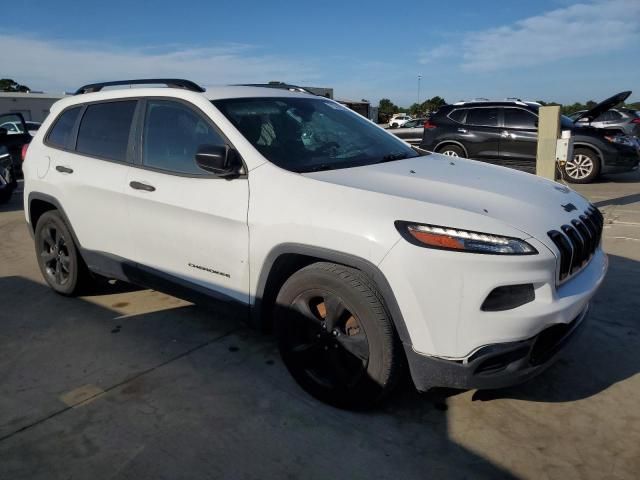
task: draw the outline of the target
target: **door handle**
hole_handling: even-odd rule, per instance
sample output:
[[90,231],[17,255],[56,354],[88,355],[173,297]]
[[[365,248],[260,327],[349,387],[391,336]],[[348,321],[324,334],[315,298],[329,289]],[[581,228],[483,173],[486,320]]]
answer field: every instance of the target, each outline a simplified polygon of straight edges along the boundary
[[136,181],[133,181],[129,183],[130,187],[137,190],[141,190],[151,192],[155,191],[157,189],[151,185]]
[[463,128],[459,128],[456,130],[460,133],[468,133],[468,130],[467,130]]
[[69,174],[73,173],[73,169],[70,168],[65,166],[56,166],[56,170],[61,173]]

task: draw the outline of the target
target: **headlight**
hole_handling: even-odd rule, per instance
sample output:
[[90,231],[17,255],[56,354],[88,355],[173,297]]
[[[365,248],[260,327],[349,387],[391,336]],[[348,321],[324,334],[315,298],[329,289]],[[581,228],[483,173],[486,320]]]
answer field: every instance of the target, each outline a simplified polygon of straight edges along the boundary
[[437,249],[461,251],[475,253],[510,255],[529,255],[538,253],[536,249],[524,240],[485,233],[463,230],[454,228],[401,221],[396,221],[395,225],[400,234],[409,242],[418,246]]
[[628,136],[624,135],[606,135],[608,136],[603,137],[610,142],[629,146],[633,147],[637,147],[634,141]]

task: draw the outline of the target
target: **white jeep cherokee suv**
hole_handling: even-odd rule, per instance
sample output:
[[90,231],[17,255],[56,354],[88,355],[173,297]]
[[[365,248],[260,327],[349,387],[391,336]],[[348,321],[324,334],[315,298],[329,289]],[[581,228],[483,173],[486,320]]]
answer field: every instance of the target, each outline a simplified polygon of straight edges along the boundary
[[[600,246],[603,220],[598,210],[569,188],[532,175],[470,160],[452,158],[415,149],[332,100],[300,92],[243,86],[203,89],[188,80],[135,80],[89,85],[56,103],[29,147],[24,164],[26,219],[35,238],[36,255],[44,278],[55,291],[68,296],[78,292],[94,274],[119,279],[199,301],[229,302],[249,307],[253,324],[275,328],[283,361],[301,386],[319,399],[341,407],[366,407],[390,392],[403,368],[407,366],[418,391],[440,386],[463,388],[495,388],[520,382],[544,370],[583,322],[591,299],[606,274],[607,260]],[[166,84],[168,88],[101,89],[106,85]]]

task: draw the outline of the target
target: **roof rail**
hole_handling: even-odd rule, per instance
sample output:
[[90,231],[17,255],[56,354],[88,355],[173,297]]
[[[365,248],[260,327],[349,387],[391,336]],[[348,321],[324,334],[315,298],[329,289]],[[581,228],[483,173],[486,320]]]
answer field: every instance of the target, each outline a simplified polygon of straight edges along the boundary
[[259,83],[253,84],[238,84],[235,86],[259,87],[271,88],[282,89],[294,92],[307,93],[313,95],[317,95],[312,92],[302,87],[295,85],[288,84],[281,82],[276,83],[272,83],[260,84]]
[[181,79],[165,79],[138,79],[114,81],[97,83],[85,85],[79,88],[74,94],[77,95],[86,93],[99,92],[105,87],[125,85],[142,85],[163,84],[170,88],[179,88],[202,93],[206,90],[192,81]]
[[454,105],[463,105],[469,103],[495,102],[512,102],[516,104],[525,106],[529,103],[536,103],[534,102],[528,102],[523,101],[519,98],[513,97],[508,97],[503,100],[492,100],[482,97],[478,97],[480,98],[475,98],[471,100],[464,100],[454,103]]
[[454,105],[463,105],[467,103],[473,103],[488,102],[492,101],[487,98],[482,97],[478,97],[470,100],[462,100],[458,102],[454,103]]

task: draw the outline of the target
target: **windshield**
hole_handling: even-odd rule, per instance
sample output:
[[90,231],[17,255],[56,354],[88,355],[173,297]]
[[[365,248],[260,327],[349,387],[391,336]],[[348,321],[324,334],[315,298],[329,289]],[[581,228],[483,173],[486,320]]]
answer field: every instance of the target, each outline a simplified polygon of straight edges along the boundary
[[305,98],[275,97],[271,98],[244,98],[217,100],[212,102],[265,158],[282,168],[297,172],[305,172],[353,167],[418,156],[416,152],[402,141],[378,128],[365,118],[341,105],[325,99]]

